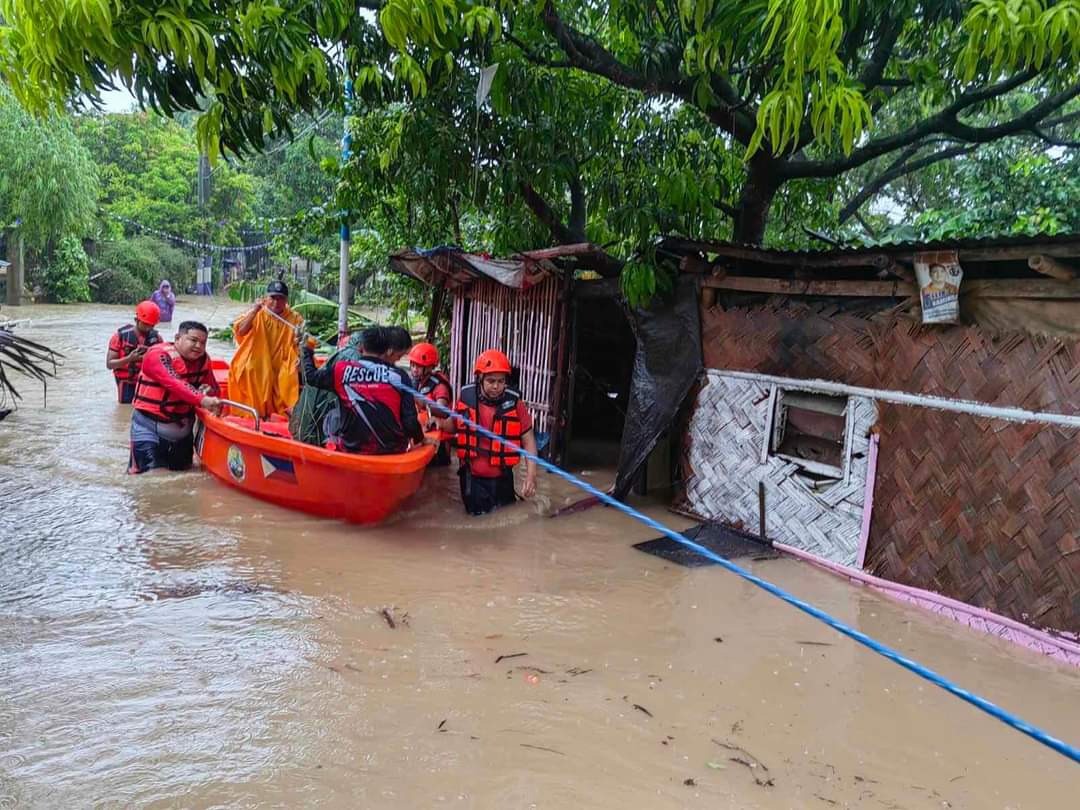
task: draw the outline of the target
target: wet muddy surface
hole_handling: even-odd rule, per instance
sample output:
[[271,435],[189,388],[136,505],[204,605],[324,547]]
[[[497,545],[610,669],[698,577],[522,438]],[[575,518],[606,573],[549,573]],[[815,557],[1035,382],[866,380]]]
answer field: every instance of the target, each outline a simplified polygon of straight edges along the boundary
[[[35,319],[19,331],[68,355],[47,399],[27,380],[22,407],[0,424],[0,807],[95,807],[636,808],[1060,808],[1077,806],[1080,768],[716,567],[685,568],[631,548],[653,533],[602,507],[551,521],[544,515],[576,498],[566,485],[542,474],[539,498],[487,518],[470,520],[461,510],[452,472],[430,474],[421,495],[387,525],[368,530],[290,512],[231,491],[202,472],[126,476],[128,408],[117,405],[103,356],[109,333],[127,319],[126,307],[4,308],[4,316]],[[1080,742],[1080,673],[854,586],[791,559],[747,561],[751,569],[1072,743]],[[184,300],[173,323],[194,315],[222,327],[238,308],[230,302]],[[649,512],[681,528],[689,524],[652,504]]]

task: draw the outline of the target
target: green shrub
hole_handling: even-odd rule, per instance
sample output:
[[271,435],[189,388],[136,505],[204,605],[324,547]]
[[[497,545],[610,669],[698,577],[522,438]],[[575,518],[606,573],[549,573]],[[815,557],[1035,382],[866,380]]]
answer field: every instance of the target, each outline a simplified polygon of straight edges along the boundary
[[94,300],[101,303],[120,304],[134,304],[147,298],[146,283],[123,269],[105,269],[95,266],[92,295]]
[[[138,236],[133,238],[99,243],[95,265],[95,274],[101,273],[96,293],[97,300],[109,303],[130,303],[135,299],[141,300],[147,298],[158,286],[162,279],[169,279],[172,283],[174,290],[181,293],[195,282],[195,258],[157,239],[147,236]],[[120,296],[122,300],[118,300],[114,296]]]
[[60,304],[90,302],[89,271],[89,261],[80,241],[76,237],[68,236],[62,238],[49,263],[43,268],[42,285],[48,300]]

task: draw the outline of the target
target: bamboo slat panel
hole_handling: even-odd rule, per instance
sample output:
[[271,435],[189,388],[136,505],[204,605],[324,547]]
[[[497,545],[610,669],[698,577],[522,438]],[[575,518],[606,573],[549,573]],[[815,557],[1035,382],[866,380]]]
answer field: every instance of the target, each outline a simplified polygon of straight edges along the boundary
[[[874,508],[865,567],[880,577],[935,591],[1039,627],[1080,633],[1080,433],[1057,427],[1010,423],[935,410],[879,404],[880,442]],[[878,315],[857,315],[800,304],[777,307],[706,309],[701,313],[706,366],[847,383],[1070,414],[1080,413],[1080,343],[1016,332],[992,335],[974,326],[931,327]]]
[[508,355],[520,372],[520,388],[539,432],[548,432],[550,420],[550,402],[555,374],[554,335],[559,286],[556,279],[549,279],[522,292],[493,282],[481,279],[472,284],[464,295],[455,295],[452,313],[450,376],[457,387],[472,382],[472,362],[479,353],[490,348],[498,348]]
[[813,491],[795,475],[799,468],[784,459],[771,456],[762,462],[772,385],[725,377],[719,372],[709,371],[696,399],[688,430],[688,443],[684,461],[685,492],[682,507],[705,518],[719,520],[757,532],[759,512],[758,482],[765,482],[768,537],[844,565],[856,564],[863,511],[870,431],[877,417],[874,401],[857,397],[849,398],[849,407],[855,408],[850,473],[846,482],[840,481],[824,490]]

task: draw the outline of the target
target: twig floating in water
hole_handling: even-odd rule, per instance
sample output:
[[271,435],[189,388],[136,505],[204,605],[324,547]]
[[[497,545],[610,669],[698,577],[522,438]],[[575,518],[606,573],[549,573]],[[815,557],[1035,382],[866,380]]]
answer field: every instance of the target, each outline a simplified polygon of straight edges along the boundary
[[383,608],[380,613],[386,621],[390,629],[396,629],[396,624],[388,608]]
[[[759,759],[740,746],[718,740],[713,737],[712,742],[725,749],[741,755],[729,757],[729,761],[745,766],[754,772],[754,781],[758,786],[767,787],[775,786],[774,780],[769,774],[769,768]],[[756,771],[760,768],[765,776],[758,776]]]
[[444,719],[437,725],[437,731],[442,732],[447,731],[445,727],[448,720]]
[[800,640],[795,642],[802,645],[828,647],[835,646],[831,643],[805,640]]
[[496,658],[494,663],[499,664],[501,661],[526,656],[529,654],[525,652],[511,654],[501,655]]
[[530,744],[520,743],[519,745],[522,747],[548,752],[560,755],[565,756],[565,753],[548,747],[534,745]]
[[633,708],[643,713],[650,718],[654,717],[652,713],[644,707],[640,705],[635,703],[636,704],[632,704]]

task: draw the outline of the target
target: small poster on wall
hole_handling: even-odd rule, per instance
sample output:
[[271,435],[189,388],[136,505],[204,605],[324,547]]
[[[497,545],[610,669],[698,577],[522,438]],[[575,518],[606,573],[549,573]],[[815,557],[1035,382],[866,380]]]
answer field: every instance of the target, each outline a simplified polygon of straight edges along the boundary
[[923,323],[956,323],[959,318],[959,291],[963,273],[956,251],[934,251],[914,254],[914,267],[920,290]]

